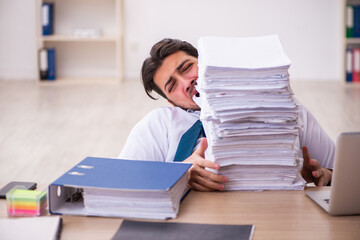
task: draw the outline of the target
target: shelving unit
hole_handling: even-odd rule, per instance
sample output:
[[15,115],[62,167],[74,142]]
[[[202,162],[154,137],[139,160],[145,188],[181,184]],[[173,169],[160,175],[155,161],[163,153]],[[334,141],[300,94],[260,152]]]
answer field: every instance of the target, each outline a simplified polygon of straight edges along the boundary
[[[41,48],[55,48],[56,52],[56,81],[40,80],[40,75],[38,70],[37,81],[40,83],[62,84],[113,83],[117,83],[121,82],[123,74],[122,68],[123,62],[123,29],[122,25],[123,19],[123,0],[34,0],[36,5],[36,55],[37,69],[39,69],[39,55],[38,53]],[[49,2],[54,3],[54,31],[53,35],[47,36],[42,36],[41,13],[41,8],[43,2]],[[70,33],[76,28],[94,28],[101,29],[102,33],[100,37],[75,37]]]
[[[343,23],[344,29],[343,33],[344,39],[343,55],[344,57],[344,82],[346,82],[346,77],[347,61],[347,57],[346,53],[347,49],[349,49],[360,48],[360,37],[354,37],[348,38],[346,35],[346,29],[348,21],[348,13],[347,6],[350,5],[356,5],[360,6],[360,0],[343,0],[344,10],[344,25]],[[349,82],[347,83],[351,83],[353,82]],[[358,84],[358,83],[359,82],[355,83]]]

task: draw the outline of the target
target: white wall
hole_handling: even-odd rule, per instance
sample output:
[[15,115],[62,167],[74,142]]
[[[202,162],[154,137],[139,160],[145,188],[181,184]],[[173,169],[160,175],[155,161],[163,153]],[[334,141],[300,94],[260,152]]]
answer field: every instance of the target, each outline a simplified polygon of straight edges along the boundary
[[34,80],[36,77],[36,70],[35,29],[35,19],[34,15],[35,9],[34,10],[35,5],[33,0],[0,0],[0,79],[19,79]]
[[[338,0],[213,0],[184,0],[180,1],[168,0],[125,0],[124,6],[125,14],[125,41],[124,45],[125,51],[125,77],[130,78],[138,78],[142,61],[147,57],[151,47],[154,43],[165,37],[179,38],[188,41],[196,46],[197,39],[203,35],[242,36],[255,36],[271,34],[278,34],[285,50],[292,61],[290,71],[292,80],[342,80],[343,58],[342,52],[343,46],[343,23],[342,1]],[[34,59],[35,31],[34,2],[29,0],[0,0],[0,78],[17,79],[34,79],[36,72]]]

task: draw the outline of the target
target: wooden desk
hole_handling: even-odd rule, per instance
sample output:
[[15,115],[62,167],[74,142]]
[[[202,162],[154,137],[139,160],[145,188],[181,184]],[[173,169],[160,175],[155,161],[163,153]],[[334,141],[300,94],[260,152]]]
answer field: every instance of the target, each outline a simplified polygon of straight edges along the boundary
[[[171,222],[181,222],[219,224],[255,224],[254,239],[356,239],[360,239],[360,216],[333,217],[328,215],[301,191],[276,191],[254,192],[216,192],[208,193],[192,191],[181,204],[180,210],[177,219],[168,220]],[[121,224],[122,219],[114,218],[90,217],[63,216],[63,226],[61,239],[111,239]],[[0,200],[0,218],[6,217],[6,204],[5,200]]]

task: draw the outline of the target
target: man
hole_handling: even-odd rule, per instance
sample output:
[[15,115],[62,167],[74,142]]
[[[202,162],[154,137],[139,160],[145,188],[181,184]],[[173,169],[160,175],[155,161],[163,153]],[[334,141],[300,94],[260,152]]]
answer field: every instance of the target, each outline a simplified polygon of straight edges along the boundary
[[[133,128],[119,158],[172,162],[174,158],[181,136],[200,118],[200,108],[193,100],[193,96],[198,94],[194,86],[198,77],[198,52],[190,43],[175,39],[164,39],[154,45],[150,53],[150,57],[145,60],[142,67],[142,78],[145,91],[150,98],[155,99],[151,94],[153,90],[170,102],[175,107],[159,108],[152,111]],[[303,152],[304,162],[301,173],[306,182],[313,182],[319,186],[327,185],[331,182],[335,145],[319,125],[315,119],[305,108],[301,106],[301,116],[304,127],[300,134],[300,143]],[[219,165],[204,159],[204,153],[207,147],[206,137],[198,140],[195,150],[185,161],[193,164],[190,173],[189,185],[195,190],[204,191],[225,190],[224,184],[229,180],[226,176],[218,175],[204,168],[219,169]],[[314,159],[310,157],[309,151],[313,154]]]

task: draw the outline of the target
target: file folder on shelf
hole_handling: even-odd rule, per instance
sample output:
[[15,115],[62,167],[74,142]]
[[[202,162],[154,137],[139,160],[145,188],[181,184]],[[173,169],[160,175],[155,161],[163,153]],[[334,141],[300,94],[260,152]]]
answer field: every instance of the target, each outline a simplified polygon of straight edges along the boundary
[[346,36],[347,38],[351,38],[353,37],[353,33],[354,21],[353,23],[354,18],[354,14],[353,12],[354,10],[352,5],[347,5],[346,8]]
[[346,49],[346,82],[352,82],[353,76],[353,50],[351,48],[347,48],[349,49]]
[[49,48],[47,51],[48,62],[48,66],[47,79],[50,80],[55,80],[56,78],[56,53],[55,48]]
[[353,37],[355,38],[359,38],[360,36],[360,5],[356,5],[354,6],[353,7]]
[[360,82],[360,48],[354,48],[353,51],[353,82]]
[[47,80],[48,78],[48,50],[44,48],[43,48],[39,50],[39,63],[40,79],[43,80]]
[[51,35],[53,34],[53,30],[54,8],[54,4],[52,3],[43,3],[42,6],[42,32],[44,36]]
[[192,164],[184,163],[175,163],[143,161],[88,157],[82,161],[55,181],[49,187],[49,213],[55,214],[97,216],[129,218],[161,219],[176,218],[179,209],[180,201],[186,190],[188,179],[188,170]]

